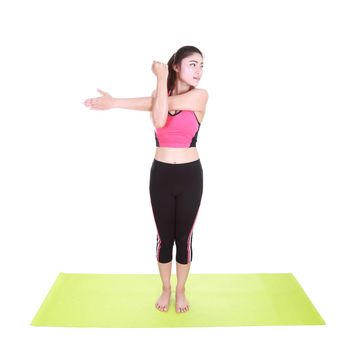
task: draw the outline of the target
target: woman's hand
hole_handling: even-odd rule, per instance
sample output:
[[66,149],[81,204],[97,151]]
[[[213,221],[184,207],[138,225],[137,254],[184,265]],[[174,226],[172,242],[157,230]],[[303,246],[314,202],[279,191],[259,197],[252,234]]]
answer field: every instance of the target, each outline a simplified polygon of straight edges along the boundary
[[152,68],[153,73],[155,74],[157,78],[167,78],[168,76],[168,65],[158,61],[153,61]]
[[90,108],[91,109],[102,110],[106,110],[114,107],[113,103],[114,99],[110,94],[99,89],[96,90],[103,95],[99,97],[95,98],[90,98],[85,100],[84,103],[85,106]]

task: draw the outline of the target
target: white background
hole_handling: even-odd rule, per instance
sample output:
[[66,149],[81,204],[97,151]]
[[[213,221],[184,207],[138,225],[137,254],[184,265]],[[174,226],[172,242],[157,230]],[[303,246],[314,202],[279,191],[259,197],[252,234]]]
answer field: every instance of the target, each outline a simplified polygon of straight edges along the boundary
[[[3,349],[116,349],[127,345],[131,348],[180,348],[301,349],[350,348],[354,291],[352,287],[353,245],[349,243],[353,232],[354,195],[353,142],[353,12],[349,1],[163,1],[33,1],[10,1],[0,7],[1,63],[0,185],[1,223],[1,339]],[[326,326],[150,329],[89,329],[32,327],[30,323],[59,273],[159,273],[155,256],[156,230],[149,199],[149,173],[155,150],[154,130],[148,112],[120,109],[93,112],[82,104],[86,98],[100,96],[97,87],[120,98],[150,96],[157,83],[151,68],[152,60],[166,62],[178,48],[185,45],[197,46],[204,54],[204,74],[199,86],[209,92],[207,111],[199,132],[197,145],[204,172],[204,193],[193,236],[193,260],[190,273],[293,273],[326,322]]]

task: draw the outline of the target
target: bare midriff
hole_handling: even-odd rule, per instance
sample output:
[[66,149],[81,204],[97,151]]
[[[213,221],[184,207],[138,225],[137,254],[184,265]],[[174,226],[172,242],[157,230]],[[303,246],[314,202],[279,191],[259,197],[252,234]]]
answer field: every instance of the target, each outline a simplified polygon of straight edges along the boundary
[[199,159],[199,155],[196,147],[184,148],[178,148],[160,147],[156,147],[155,158],[156,160],[167,163],[175,164],[186,163],[194,161]]

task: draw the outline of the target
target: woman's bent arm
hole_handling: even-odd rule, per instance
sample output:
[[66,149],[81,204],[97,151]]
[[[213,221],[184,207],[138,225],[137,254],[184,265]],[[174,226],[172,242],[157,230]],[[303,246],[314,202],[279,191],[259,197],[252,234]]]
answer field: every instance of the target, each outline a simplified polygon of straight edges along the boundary
[[151,116],[152,114],[153,123],[155,127],[160,128],[165,125],[168,111],[168,101],[167,80],[167,76],[159,76],[157,79],[157,83],[156,94],[153,99],[152,106],[152,111]]

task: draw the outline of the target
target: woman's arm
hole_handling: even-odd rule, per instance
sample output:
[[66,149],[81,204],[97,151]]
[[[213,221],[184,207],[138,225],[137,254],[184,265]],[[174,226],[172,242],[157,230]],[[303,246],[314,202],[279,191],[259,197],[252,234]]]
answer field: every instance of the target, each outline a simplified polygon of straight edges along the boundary
[[98,90],[103,96],[95,98],[89,98],[84,101],[84,105],[91,109],[102,110],[113,108],[121,108],[145,111],[151,111],[151,117],[153,122],[156,127],[162,127],[165,123],[167,118],[168,110],[182,110],[205,111],[206,106],[208,99],[208,92],[204,89],[199,89],[195,88],[183,94],[172,96],[168,96],[167,89],[167,77],[159,77],[157,80],[157,88],[151,97],[123,98],[115,98],[103,91],[99,89]]
[[152,109],[152,97],[139,97],[135,98],[113,98],[112,107],[113,108],[120,108],[137,110],[146,111],[151,111]]
[[113,98],[113,107],[139,110],[146,111],[151,111],[151,116],[154,123],[157,127],[163,127],[166,121],[168,112],[170,110],[182,110],[205,111],[208,100],[208,93],[205,89],[195,88],[183,94],[172,96],[168,96],[167,87],[167,78],[159,78],[157,81],[157,87],[154,91],[151,97],[129,98]]
[[166,122],[167,118],[168,110],[168,102],[167,79],[167,75],[162,75],[157,78],[157,87],[153,94],[152,107],[151,115],[153,123],[156,128],[160,128],[164,126]]
[[194,88],[189,91],[179,95],[169,96],[168,101],[169,106],[169,110],[183,110],[202,111],[202,112],[206,110],[206,105],[208,101],[208,92],[204,89],[198,88]]
[[91,109],[100,110],[105,110],[113,108],[121,108],[138,110],[147,111],[152,111],[152,97],[125,98],[114,98],[108,93],[99,89],[97,89],[103,96],[95,98],[89,98],[84,101],[84,105]]

